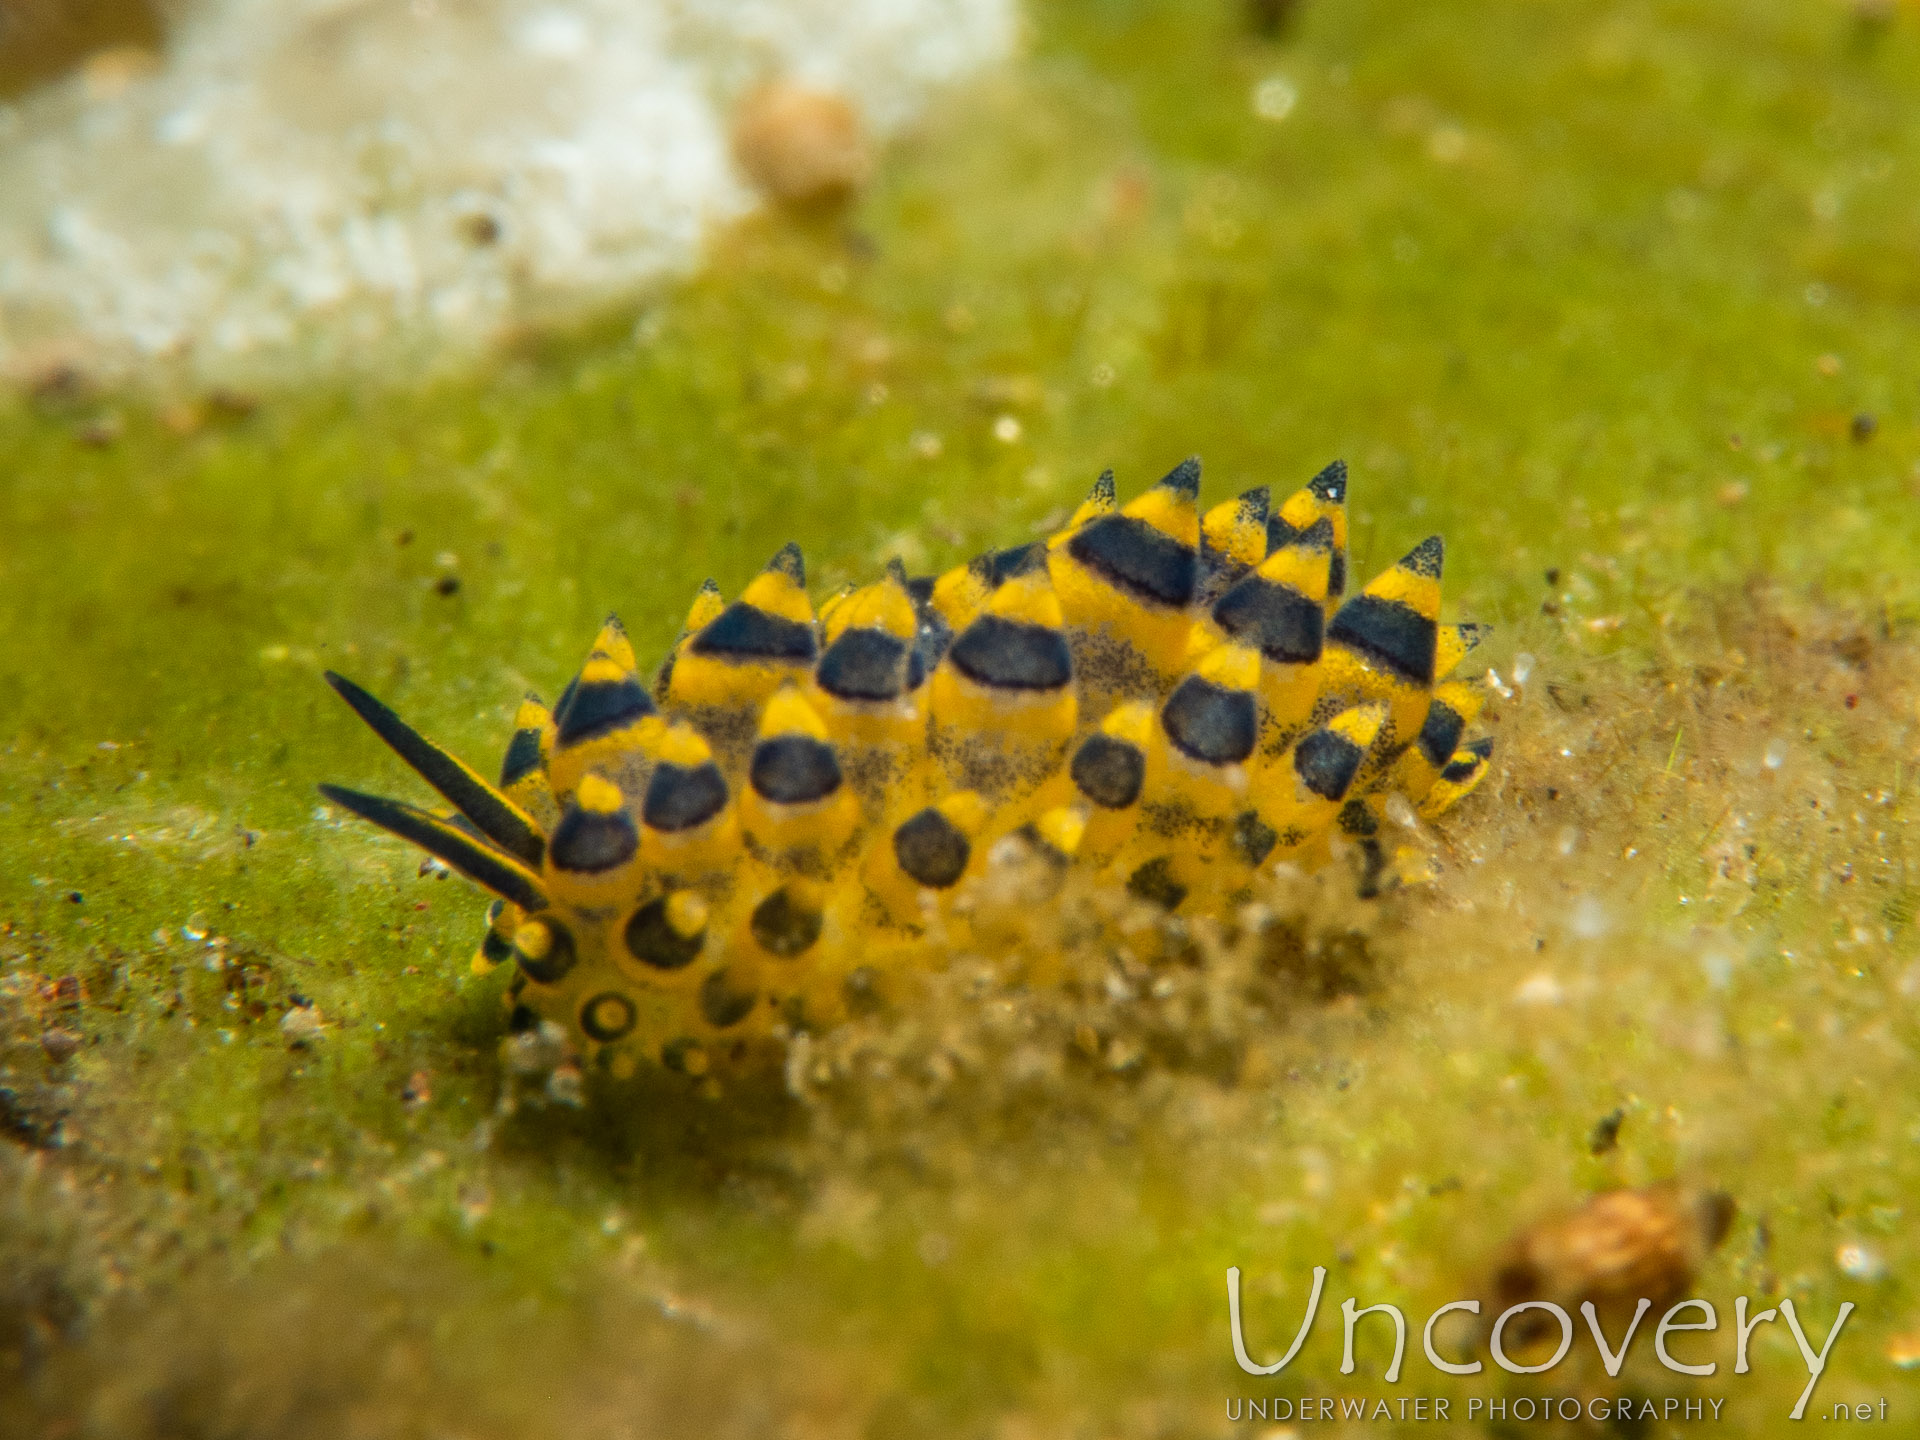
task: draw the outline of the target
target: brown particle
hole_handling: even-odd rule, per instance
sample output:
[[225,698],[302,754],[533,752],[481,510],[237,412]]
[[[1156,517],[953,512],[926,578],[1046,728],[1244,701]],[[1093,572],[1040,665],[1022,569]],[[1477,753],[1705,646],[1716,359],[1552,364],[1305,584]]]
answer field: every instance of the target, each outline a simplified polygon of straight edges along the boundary
[[469,243],[479,247],[493,246],[502,238],[503,228],[496,217],[483,211],[476,211],[462,217],[459,223],[461,234]]
[[56,1026],[45,1030],[40,1037],[40,1043],[47,1056],[55,1063],[62,1063],[75,1054],[83,1042],[83,1037],[72,1030]]
[[760,190],[775,201],[798,206],[830,204],[846,200],[866,182],[872,165],[857,109],[839,93],[812,89],[787,81],[772,81],[751,92],[740,103],[734,117],[733,148],[738,163]]
[[451,597],[457,594],[461,588],[461,582],[458,576],[451,574],[444,574],[435,581],[434,586],[435,593],[443,597]]
[[1550,1300],[1571,1312],[1590,1300],[1604,1319],[1631,1315],[1642,1297],[1659,1312],[1686,1293],[1705,1258],[1727,1234],[1737,1207],[1726,1194],[1683,1191],[1671,1182],[1638,1189],[1618,1189],[1597,1194],[1572,1212],[1537,1221],[1509,1242],[1495,1271],[1493,1286],[1500,1309],[1531,1300]]
[[432,1100],[431,1072],[421,1069],[413,1072],[403,1086],[400,1097],[403,1104],[409,1108],[418,1108],[427,1104]]
[[1850,437],[1855,444],[1863,444],[1871,440],[1878,428],[1877,418],[1870,412],[1855,413],[1850,422],[1849,429]]
[[209,418],[229,422],[243,420],[250,417],[259,407],[260,402],[257,396],[247,392],[225,387],[216,387],[207,393],[204,402]]

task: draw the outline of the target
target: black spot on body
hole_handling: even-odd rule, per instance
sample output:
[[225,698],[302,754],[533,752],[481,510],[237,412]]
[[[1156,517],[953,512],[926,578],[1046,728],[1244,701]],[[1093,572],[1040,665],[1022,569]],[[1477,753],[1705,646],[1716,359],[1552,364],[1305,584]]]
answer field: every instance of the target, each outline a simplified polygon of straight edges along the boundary
[[569,808],[555,828],[549,844],[550,859],[557,868],[575,873],[596,874],[617,868],[632,859],[639,847],[638,830],[631,816],[624,808],[609,812],[589,811],[576,805]]
[[1378,819],[1362,800],[1353,800],[1344,805],[1337,818],[1337,824],[1342,833],[1355,838],[1367,839],[1376,835],[1379,828]]
[[1186,897],[1188,889],[1173,876],[1170,858],[1163,856],[1149,861],[1136,869],[1127,881],[1126,889],[1137,898],[1157,905],[1168,911],[1176,910]]
[[1323,728],[1312,732],[1302,739],[1295,748],[1294,767],[1302,783],[1311,791],[1330,801],[1340,800],[1354,779],[1365,753],[1361,746],[1334,731]]
[[749,780],[758,795],[772,803],[795,804],[817,801],[839,789],[844,779],[833,746],[804,735],[788,734],[761,741],[753,751]]
[[696,958],[704,947],[706,935],[705,929],[691,937],[681,936],[668,922],[668,897],[658,897],[637,909],[625,928],[624,937],[628,951],[637,960],[655,969],[670,971],[682,969]]
[[508,1032],[515,1035],[527,1033],[538,1028],[539,1016],[531,1007],[521,1004],[513,1007],[508,1019]]
[[858,701],[886,701],[896,699],[907,685],[908,644],[892,634],[875,627],[848,628],[824,651],[814,676],[821,689],[842,699]]
[[1214,607],[1211,617],[1230,637],[1257,646],[1265,657],[1278,663],[1309,664],[1318,661],[1322,653],[1325,623],[1323,606],[1292,588],[1257,575],[1248,575],[1226,593]]
[[729,799],[729,791],[718,765],[709,761],[697,766],[683,766],[667,762],[659,763],[650,778],[643,804],[643,822],[657,832],[674,833],[694,828],[709,821],[723,809]]
[[952,643],[947,657],[965,675],[980,684],[999,689],[1040,691],[1064,688],[1072,679],[1072,659],[1066,638],[1054,628],[984,614],[973,621]]
[[563,746],[575,745],[622,728],[657,712],[657,708],[643,686],[634,677],[626,676],[617,681],[599,682],[574,681],[555,714],[557,731],[556,744]]
[[531,980],[544,984],[556,984],[572,970],[577,961],[577,951],[570,933],[564,927],[545,921],[549,939],[545,953],[536,959],[516,950],[516,957],[521,971]]
[[855,1016],[864,1016],[876,1013],[885,1008],[878,970],[872,966],[860,966],[848,974],[843,983],[843,995],[848,1011]]
[[579,1012],[581,1029],[592,1040],[603,1043],[610,1043],[621,1039],[633,1030],[637,1020],[637,1010],[632,1000],[617,992],[601,992],[585,1002]]
[[1361,593],[1342,606],[1328,629],[1327,637],[1363,655],[1409,683],[1427,687],[1432,681],[1437,642],[1437,624],[1403,603]]
[[736,985],[728,971],[723,969],[710,974],[700,986],[699,1004],[702,1015],[715,1028],[724,1029],[740,1022],[751,1012],[758,998],[757,992],[750,987]]
[[1457,745],[1465,724],[1463,717],[1444,701],[1431,700],[1417,743],[1422,754],[1431,766],[1441,769],[1448,763]]
[[736,662],[779,661],[812,664],[816,655],[816,638],[813,626],[782,617],[737,600],[688,642],[693,654]]
[[1251,754],[1257,739],[1258,707],[1252,692],[1226,688],[1197,675],[1190,675],[1177,687],[1162,710],[1162,723],[1173,743],[1186,755],[1209,764],[1222,765],[1241,763]]
[[1250,866],[1259,866],[1277,845],[1279,837],[1275,830],[1263,822],[1255,812],[1247,811],[1236,817],[1230,843],[1240,859]]
[[504,757],[498,782],[502,788],[511,787],[541,767],[541,730],[534,728],[515,730]]
[[1173,609],[1190,604],[1197,583],[1197,552],[1136,517],[1110,513],[1088,523],[1069,540],[1066,547],[1073,558],[1117,588],[1138,599]]
[[933,807],[928,807],[904,822],[894,833],[893,843],[897,860],[904,872],[921,884],[938,889],[950,888],[964,873],[971,854],[971,843],[946,816]]
[[802,954],[817,942],[822,932],[823,916],[821,912],[807,907],[796,901],[786,887],[782,887],[760,903],[750,917],[751,932],[762,947],[778,958],[789,959]]
[[1100,807],[1117,810],[1128,808],[1138,800],[1144,780],[1145,756],[1136,745],[1103,733],[1095,733],[1086,739],[1075,754],[1070,769],[1071,778],[1082,793]]

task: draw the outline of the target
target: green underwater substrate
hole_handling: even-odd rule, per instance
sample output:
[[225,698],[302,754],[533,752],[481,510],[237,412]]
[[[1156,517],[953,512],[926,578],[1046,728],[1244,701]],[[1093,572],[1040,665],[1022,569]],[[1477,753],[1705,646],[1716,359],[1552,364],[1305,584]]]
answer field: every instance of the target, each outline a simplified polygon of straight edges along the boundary
[[[704,274],[576,334],[531,336],[477,374],[414,388],[395,376],[242,397],[51,390],[0,404],[0,1431],[30,1435],[1231,1435],[1231,1399],[1285,1393],[1519,1396],[1532,1380],[1442,1377],[1418,1357],[1387,1387],[1383,1328],[1340,1376],[1337,1301],[1395,1301],[1412,1317],[1488,1287],[1512,1237],[1603,1188],[1672,1182],[1737,1207],[1691,1285],[1721,1308],[1721,1332],[1675,1343],[1722,1366],[1692,1380],[1637,1357],[1614,1383],[1571,1360],[1538,1393],[1725,1397],[1728,1433],[1778,1434],[1807,1376],[1790,1334],[1760,1331],[1749,1375],[1730,1375],[1732,1298],[1789,1295],[1822,1335],[1841,1301],[1858,1305],[1812,1401],[1920,1406],[1912,1196],[1920,1191],[1920,882],[1911,830],[1920,765],[1920,395],[1910,341],[1920,314],[1920,14],[1865,4],[1307,4],[1269,38],[1234,4],[1037,6],[1023,60],[944,99],[845,215],[761,218],[717,239]],[[1361,902],[1336,872],[1276,887],[1267,920],[1174,926],[1105,947],[1045,909],[928,979],[914,1006],[822,1039],[790,1073],[706,1096],[661,1076],[591,1081],[579,1106],[506,1038],[500,976],[468,972],[483,898],[318,802],[319,779],[417,793],[319,678],[342,668],[483,767],[498,754],[524,689],[558,690],[610,608],[658,655],[708,573],[731,595],[789,538],[805,547],[816,596],[902,555],[919,572],[1055,526],[1106,464],[1131,492],[1198,450],[1209,500],[1351,463],[1354,566],[1369,575],[1433,530],[1448,537],[1448,615],[1494,621],[1496,771],[1461,811],[1418,835],[1438,879]],[[1283,1385],[1243,1375],[1228,1344],[1224,1272],[1241,1266],[1262,1354],[1317,1263],[1330,1271],[1320,1327]],[[1019,957],[1050,956],[1072,984],[1023,988]]]

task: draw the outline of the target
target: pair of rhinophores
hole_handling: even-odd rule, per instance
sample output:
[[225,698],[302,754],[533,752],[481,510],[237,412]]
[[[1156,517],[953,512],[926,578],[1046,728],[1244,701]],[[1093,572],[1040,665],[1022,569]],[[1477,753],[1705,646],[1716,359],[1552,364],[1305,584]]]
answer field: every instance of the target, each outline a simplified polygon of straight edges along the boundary
[[556,1021],[584,1057],[625,1075],[643,1058],[693,1076],[747,1060],[781,1035],[829,1027],[887,987],[888,976],[966,941],[973,894],[1010,853],[1078,866],[1180,914],[1228,911],[1264,866],[1318,863],[1341,834],[1379,863],[1378,831],[1395,794],[1428,818],[1459,802],[1486,774],[1492,742],[1463,738],[1483,699],[1475,681],[1447,677],[1479,639],[1479,626],[1439,624],[1442,543],[1431,537],[1353,596],[1346,595],[1346,467],[1336,462],[1275,509],[1264,486],[1200,514],[1198,462],[1190,460],[1123,507],[1108,471],[1058,535],[982,556],[937,578],[909,578],[896,560],[878,582],[810,604],[799,549],[787,545],[731,605],[709,579],[650,684],[618,619],[610,619],[552,710],[531,696],[521,705],[497,786],[415,731],[366,691],[331,673],[331,685],[452,807],[437,812],[327,784],[326,798],[423,848],[496,894],[475,968],[514,963],[508,995],[516,1030]]

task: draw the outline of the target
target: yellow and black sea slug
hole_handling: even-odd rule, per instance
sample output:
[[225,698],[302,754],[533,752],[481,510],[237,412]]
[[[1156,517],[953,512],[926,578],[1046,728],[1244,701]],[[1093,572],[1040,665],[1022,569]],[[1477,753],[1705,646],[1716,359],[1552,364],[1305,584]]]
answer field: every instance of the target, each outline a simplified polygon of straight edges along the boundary
[[1267,866],[1319,863],[1339,834],[1369,852],[1390,806],[1433,817],[1469,793],[1486,773],[1491,742],[1464,738],[1482,703],[1476,683],[1447,677],[1479,637],[1478,626],[1440,624],[1442,544],[1431,537],[1355,594],[1347,594],[1345,465],[1335,463],[1275,509],[1264,487],[1200,513],[1198,463],[1190,460],[1123,507],[1105,473],[1059,535],[983,556],[938,578],[910,578],[896,561],[878,582],[811,604],[798,548],[786,546],[731,604],[709,579],[650,684],[619,621],[610,618],[552,710],[531,696],[522,704],[496,785],[415,731],[373,696],[336,674],[332,686],[452,807],[434,811],[329,785],[326,798],[428,851],[497,895],[475,967],[516,966],[508,997],[515,1029],[556,1022],[583,1056],[621,1075],[647,1060],[696,1076],[764,1054],[784,1035],[831,1026],[895,976],[966,940],[972,896],[997,851],[1018,844],[1179,913],[1225,912]]

